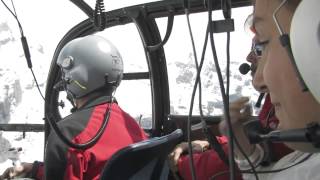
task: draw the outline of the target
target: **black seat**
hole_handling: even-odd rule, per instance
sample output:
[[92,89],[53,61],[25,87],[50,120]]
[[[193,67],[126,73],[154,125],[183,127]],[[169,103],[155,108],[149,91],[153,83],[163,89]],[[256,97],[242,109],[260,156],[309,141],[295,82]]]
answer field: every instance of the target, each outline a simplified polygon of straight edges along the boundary
[[103,180],[128,180],[126,179],[135,180],[157,180],[168,179],[169,167],[166,163],[167,155],[173,150],[176,145],[182,141],[183,134],[182,130],[178,129],[173,132],[167,135],[160,137],[156,137],[133,144],[126,147],[120,150],[112,156],[112,157],[107,163],[102,171],[100,179]]

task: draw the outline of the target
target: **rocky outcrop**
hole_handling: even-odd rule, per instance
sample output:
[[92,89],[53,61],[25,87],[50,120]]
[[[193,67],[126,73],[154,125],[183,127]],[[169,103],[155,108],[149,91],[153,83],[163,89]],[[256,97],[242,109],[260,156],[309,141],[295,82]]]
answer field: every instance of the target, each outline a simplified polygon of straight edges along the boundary
[[20,80],[13,80],[15,81],[11,84],[7,84],[2,87],[2,92],[4,92],[0,94],[0,123],[8,123],[10,119],[10,114],[11,106],[16,106],[21,102],[22,98],[22,91],[20,83]]
[[0,49],[1,47],[1,46],[5,45],[11,41],[14,41],[14,36],[13,38],[12,32],[8,24],[6,23],[8,22],[0,22]]

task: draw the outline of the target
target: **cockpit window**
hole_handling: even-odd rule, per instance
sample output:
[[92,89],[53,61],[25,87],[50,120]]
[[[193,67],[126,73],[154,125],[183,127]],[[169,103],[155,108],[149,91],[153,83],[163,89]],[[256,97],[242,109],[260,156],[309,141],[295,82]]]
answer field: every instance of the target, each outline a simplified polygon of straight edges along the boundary
[[[17,23],[10,13],[0,4],[1,20],[0,18],[0,124],[31,124],[44,125],[44,101],[39,93],[32,75],[24,56],[20,40],[21,35]],[[89,17],[69,1],[53,1],[30,0],[26,1],[14,1],[16,11],[29,45],[34,72],[41,92],[44,96],[50,66],[56,47],[65,34],[73,27]],[[196,72],[192,49],[187,27],[185,15],[175,16],[173,31],[170,38],[164,47],[167,63],[170,94],[170,114],[188,115],[193,84]],[[238,70],[239,65],[244,62],[251,45],[250,37],[245,35],[243,25],[246,16],[243,14],[249,14],[253,8],[241,8],[233,10],[236,31],[231,34],[231,85],[230,89],[231,99],[243,95],[252,96],[254,101],[258,94],[251,85],[251,77],[241,75]],[[111,27],[97,34],[105,37],[114,43],[121,53],[124,63],[124,72],[128,74],[137,72],[148,73],[149,70],[143,45],[135,24],[131,23],[120,26]],[[146,129],[152,129],[152,99],[150,79],[138,79],[136,80],[123,80],[115,95],[121,107],[136,119],[141,126]],[[5,155],[8,148],[21,146],[27,150],[21,153],[21,161],[29,162],[35,159],[39,160],[43,159],[44,139],[44,132],[24,132],[0,131],[0,159],[0,172],[13,163]],[[220,115],[222,110],[220,91],[212,59],[211,47],[209,43],[202,72],[202,106],[206,115]],[[200,57],[207,23],[207,13],[190,14],[191,24],[196,46],[198,61]],[[226,57],[226,34],[216,34],[215,38],[218,55],[222,71],[225,73]],[[129,0],[123,1],[105,1],[105,9],[108,11],[128,6],[152,2],[156,0]],[[62,92],[59,96],[60,100],[64,100],[59,109],[64,117],[69,114],[71,106],[65,99],[66,94]],[[167,18],[157,18],[156,22],[163,38],[167,25]],[[194,114],[199,114],[198,96],[197,94],[194,109]],[[213,19],[222,19],[221,11],[215,11]],[[94,9],[96,0],[84,0]]]
[[[0,10],[1,14],[0,23],[0,60],[1,64],[0,69],[0,124],[44,124],[44,101],[37,90],[36,85],[31,72],[27,65],[20,40],[21,36],[16,20],[0,2]],[[24,34],[27,39],[30,50],[32,64],[34,73],[37,79],[41,91],[44,96],[47,77],[54,51],[62,37],[74,26],[87,18],[82,11],[69,1],[53,1],[29,0],[27,1],[14,1],[15,9],[23,29]],[[8,158],[8,149],[12,147],[22,147],[21,161],[31,162],[35,159],[41,160],[43,158],[44,146],[44,132],[24,132],[20,128],[21,132],[7,131],[0,131],[0,172],[2,172],[13,163]],[[11,1],[4,1],[12,9]],[[23,126],[16,126],[18,129]],[[8,126],[2,126],[3,129]]]
[[[196,67],[185,14],[175,17],[171,36],[164,48],[167,62],[170,93],[170,98],[171,114],[183,115],[187,115],[189,112],[192,91],[196,75]],[[249,96],[253,102],[256,101],[258,93],[253,88],[251,84],[251,75],[241,75],[238,68],[242,63],[246,62],[246,57],[250,50],[251,44],[251,37],[245,33],[243,26],[246,16],[243,14],[250,14],[252,7],[241,8],[233,9],[232,15],[235,20],[235,31],[231,33],[230,68],[230,102],[241,96]],[[202,108],[205,115],[221,115],[223,107],[219,84],[213,59],[210,42],[208,43],[204,62],[201,75],[202,87]],[[207,13],[190,14],[190,20],[196,48],[198,63],[200,62],[207,24],[208,20]],[[216,48],[223,76],[226,72],[226,33],[214,34]],[[156,20],[163,38],[166,31],[167,22],[167,18],[160,18]],[[193,108],[193,114],[199,115],[199,95],[196,93],[195,102]],[[223,20],[222,11],[213,11],[213,20]]]

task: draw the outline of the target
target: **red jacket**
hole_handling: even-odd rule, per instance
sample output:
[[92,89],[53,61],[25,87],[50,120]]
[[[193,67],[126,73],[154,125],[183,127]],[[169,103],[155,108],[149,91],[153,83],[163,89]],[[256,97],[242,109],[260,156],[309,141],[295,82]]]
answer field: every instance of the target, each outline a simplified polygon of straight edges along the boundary
[[[144,132],[130,115],[125,112],[114,102],[111,106],[110,118],[104,133],[94,146],[86,150],[80,150],[71,148],[65,145],[57,136],[54,132],[50,134],[46,148],[44,167],[44,175],[46,180],[98,180],[103,167],[113,154],[122,148],[130,144],[138,142],[148,138]],[[101,97],[89,103],[84,107],[63,119],[65,120],[59,122],[59,127],[67,137],[76,143],[85,143],[93,137],[99,129],[104,118],[105,113],[110,106],[106,97]],[[43,168],[40,166],[37,179],[44,179],[43,174]]]
[[[229,167],[223,162],[214,150],[211,149],[201,153],[196,153],[193,155],[195,171],[196,171],[196,176],[197,180],[210,180],[212,176],[218,173],[225,171],[229,171]],[[189,157],[190,156],[186,155],[180,158],[178,164],[179,173],[181,177],[185,180],[192,180],[192,178],[189,164]],[[228,152],[227,139],[227,138],[223,136],[224,137],[217,137],[218,140],[221,145],[226,153]],[[229,173],[225,173],[224,175],[219,176],[214,179],[216,180],[229,180]],[[240,174],[238,173],[236,180],[237,179],[238,180],[242,179]]]
[[[197,180],[209,180],[212,176],[225,171],[229,171],[229,167],[222,161],[214,150],[209,150],[202,153],[198,153],[193,155],[194,162],[196,174],[197,176]],[[263,127],[273,128],[279,123],[278,119],[274,116],[273,112],[270,112],[272,108],[272,104],[271,104],[269,95],[266,95],[265,102],[259,115],[259,119]],[[189,156],[183,156],[179,159],[178,166],[179,172],[182,178],[186,180],[191,180],[192,178],[189,163]],[[283,144],[279,143],[271,144],[273,150],[275,154],[275,160],[277,160],[289,153],[293,151],[288,148]],[[223,147],[223,148],[226,153],[228,152],[227,139],[226,137],[218,137],[219,142]],[[214,180],[229,180],[229,174],[227,173],[218,177]],[[242,179],[240,173],[237,173],[237,178],[238,180]],[[269,113],[269,118],[268,116]]]
[[[262,126],[262,127],[272,129],[276,129],[277,125],[278,125],[279,121],[275,115],[274,112],[275,114],[273,107],[271,103],[270,95],[268,94],[267,93],[264,104],[259,114],[259,119]],[[282,143],[270,143],[271,148],[273,155],[272,160],[275,161],[279,160],[280,159],[284,156],[288,154],[293,151],[293,150],[289,148],[285,145]]]

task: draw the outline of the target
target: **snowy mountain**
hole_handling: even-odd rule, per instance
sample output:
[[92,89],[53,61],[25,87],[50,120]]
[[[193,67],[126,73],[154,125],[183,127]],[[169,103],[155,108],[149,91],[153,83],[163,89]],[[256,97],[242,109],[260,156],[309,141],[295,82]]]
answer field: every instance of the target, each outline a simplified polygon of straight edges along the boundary
[[[169,72],[176,72],[175,77],[170,84],[176,84],[174,91],[178,93],[170,97],[173,105],[178,105],[173,107],[177,114],[188,114],[189,110],[189,106],[191,98],[191,91],[193,88],[196,76],[196,69],[194,61],[190,55],[190,60],[185,63],[178,61],[174,63],[168,64]],[[202,70],[201,76],[202,86],[202,104],[203,110],[206,115],[218,115],[222,114],[223,103],[220,95],[221,93],[217,76],[215,65],[210,61]],[[248,95],[253,96],[253,104],[257,95],[252,89],[250,76],[244,76],[240,74],[238,68],[241,62],[230,62],[230,82],[231,80],[230,89],[230,101],[233,101],[243,95],[248,96]],[[198,101],[195,101],[195,107],[196,111],[195,114],[199,114]],[[222,74],[225,75],[226,69],[221,66],[222,70]],[[248,94],[248,92],[254,92],[254,94]],[[190,94],[190,98],[188,95],[186,99],[186,94]],[[196,100],[198,100],[198,95],[196,95]],[[226,83],[226,79],[224,78],[224,83]]]

